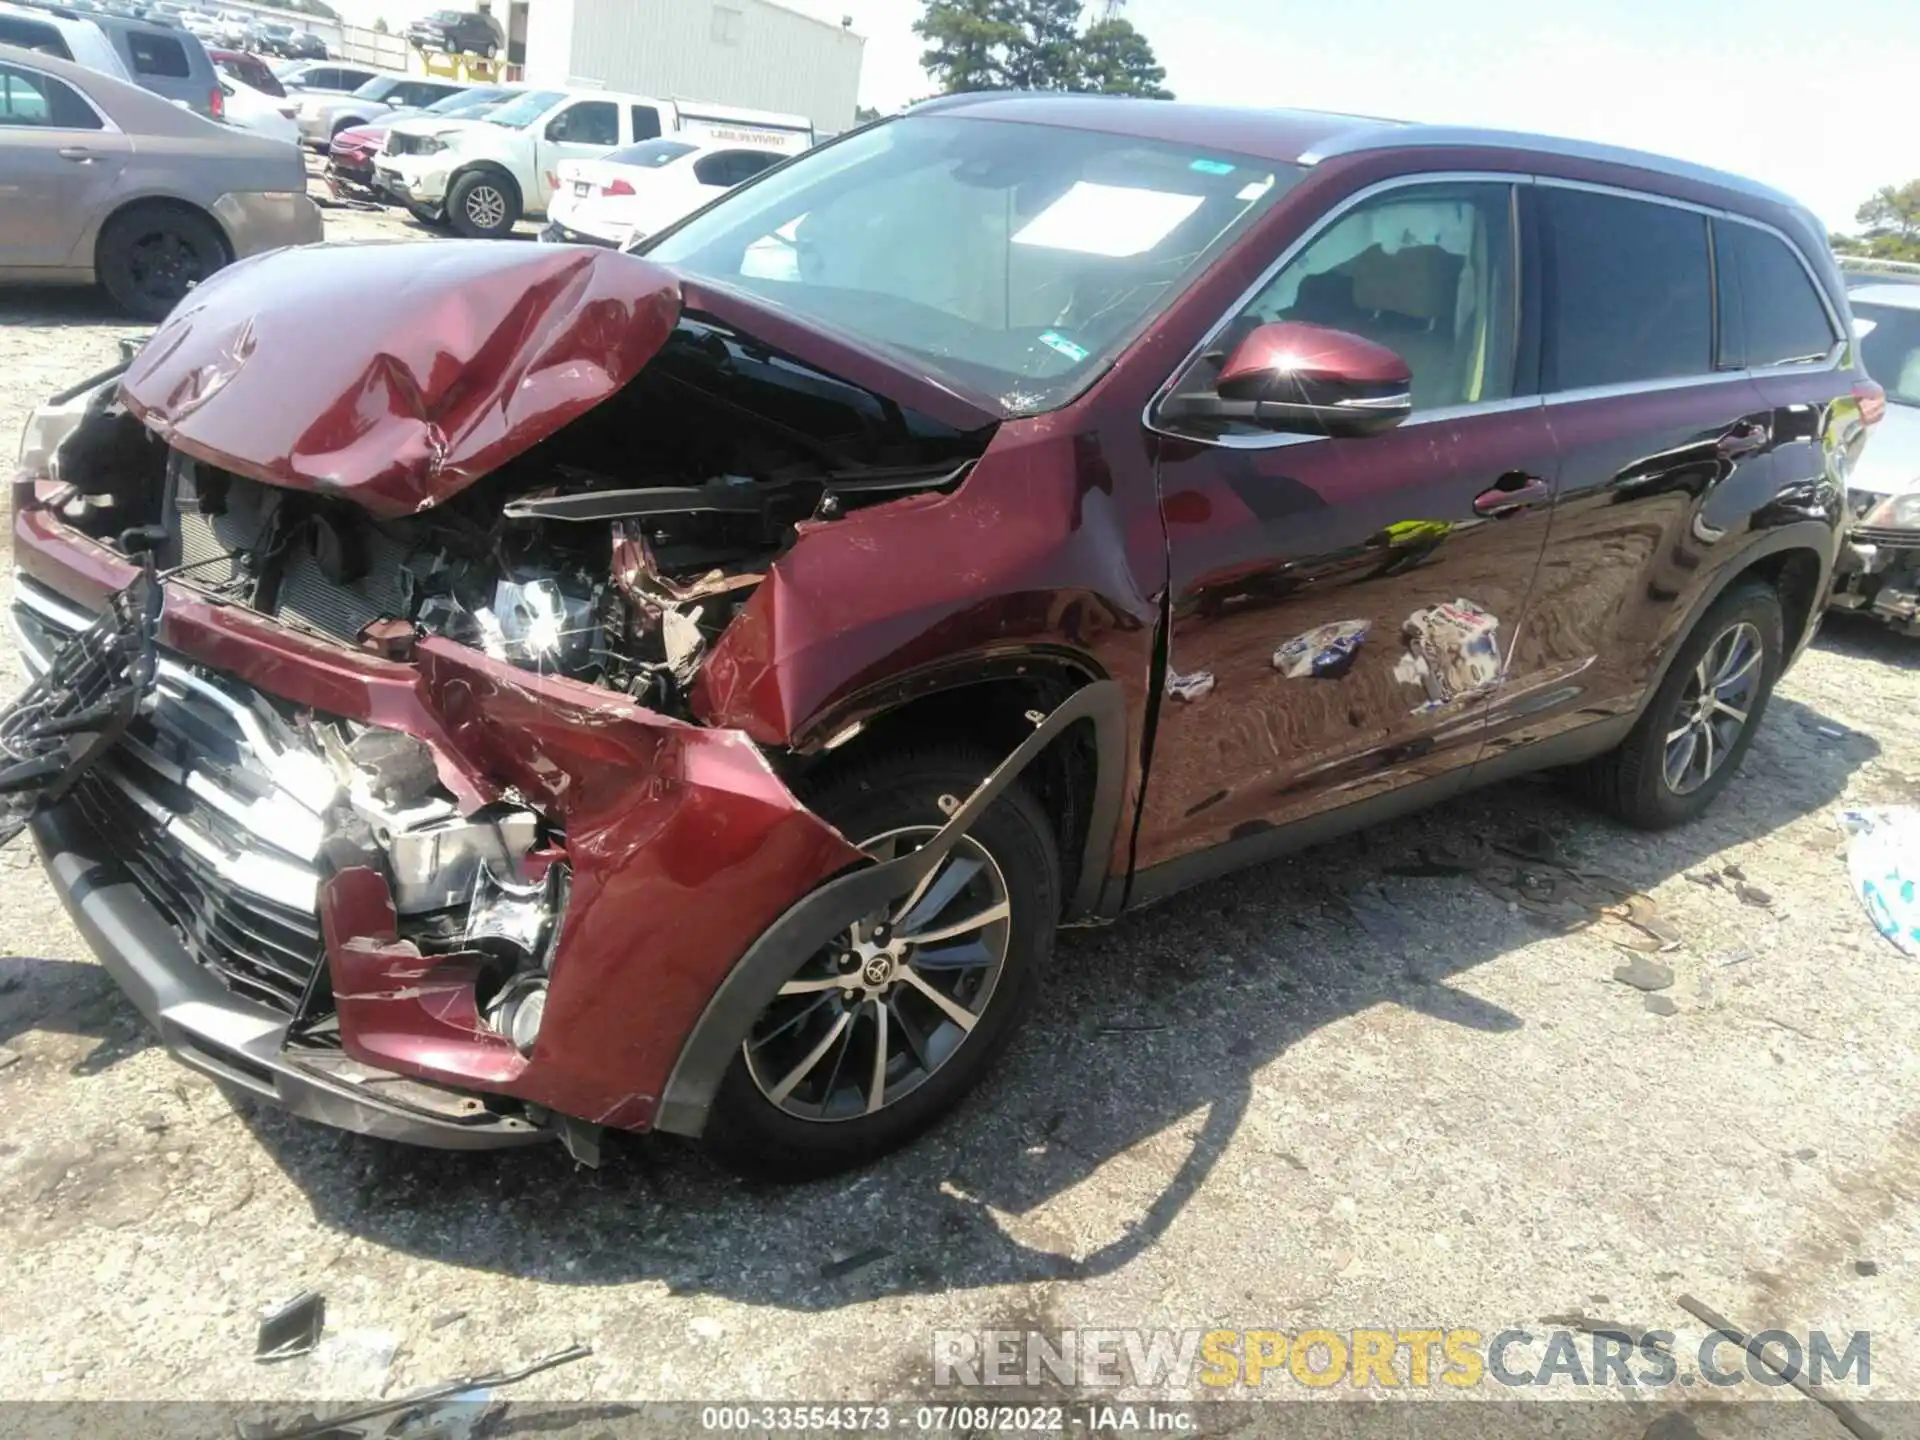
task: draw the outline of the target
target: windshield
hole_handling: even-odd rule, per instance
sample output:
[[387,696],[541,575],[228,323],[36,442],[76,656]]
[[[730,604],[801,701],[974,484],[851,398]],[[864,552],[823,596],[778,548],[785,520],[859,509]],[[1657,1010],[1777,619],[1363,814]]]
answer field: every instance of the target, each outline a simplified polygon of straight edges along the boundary
[[565,92],[545,91],[528,91],[488,116],[488,123],[515,129],[525,128],[535,123],[551,108],[566,98]]
[[693,153],[698,147],[683,142],[655,139],[612,151],[600,158],[605,162],[643,168],[655,168],[669,164],[674,160]]
[[1856,336],[1860,337],[1862,362],[1868,374],[1885,388],[1887,401],[1920,408],[1920,309],[1857,302],[1852,304]]
[[497,104],[510,93],[496,87],[474,87],[448,95],[424,107],[425,114],[446,115],[484,104]]
[[892,349],[1024,414],[1053,408],[1072,398],[1239,233],[1304,173],[1295,167],[1205,149],[1054,126],[929,116],[877,125],[801,158],[701,213],[647,249],[649,257],[751,294]]

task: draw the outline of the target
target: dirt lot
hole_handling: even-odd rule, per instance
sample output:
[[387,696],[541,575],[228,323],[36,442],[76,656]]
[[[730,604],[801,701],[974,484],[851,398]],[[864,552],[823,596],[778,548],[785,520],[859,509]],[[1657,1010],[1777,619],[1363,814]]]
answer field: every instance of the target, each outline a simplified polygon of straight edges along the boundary
[[[1611,827],[1544,783],[1507,786],[1311,855],[1212,884],[1104,931],[1068,933],[1032,1024],[995,1081],[930,1140],[848,1180],[790,1191],[743,1187],[677,1143],[619,1143],[600,1172],[577,1171],[555,1148],[470,1158],[396,1148],[291,1120],[223,1092],[168,1059],[89,955],[22,847],[0,857],[0,1114],[0,1398],[363,1396],[588,1340],[595,1357],[523,1387],[526,1398],[881,1398],[924,1390],[933,1328],[1531,1326],[1571,1314],[1698,1335],[1674,1297],[1689,1291],[1749,1328],[1873,1330],[1872,1396],[1920,1398],[1912,1324],[1920,1302],[1920,971],[1871,932],[1847,885],[1837,813],[1848,804],[1920,802],[1920,644],[1836,622],[1784,684],[1740,779],[1706,822],[1653,839]],[[1651,997],[1612,977],[1632,957],[1609,926],[1563,932],[1499,888],[1514,857],[1493,849],[1483,875],[1397,875],[1429,848],[1465,835],[1620,878],[1650,896],[1679,937],[1672,986]],[[110,361],[126,324],[88,293],[0,295],[0,435],[9,447],[34,399]],[[308,1287],[326,1292],[331,1342],[320,1357],[267,1369],[251,1361],[256,1308]],[[345,217],[332,234],[420,235],[410,224]]]

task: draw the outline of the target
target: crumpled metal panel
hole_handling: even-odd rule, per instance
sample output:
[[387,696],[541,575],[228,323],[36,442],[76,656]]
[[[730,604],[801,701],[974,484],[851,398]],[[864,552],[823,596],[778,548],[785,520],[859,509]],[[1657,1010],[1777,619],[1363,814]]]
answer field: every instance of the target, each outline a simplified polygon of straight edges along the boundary
[[317,246],[273,253],[228,267],[195,289],[145,345],[122,381],[126,403],[148,426],[185,454],[265,483],[349,498],[377,516],[392,518],[440,503],[601,403],[630,381],[666,342],[681,312],[678,281],[659,267],[615,251],[474,241],[437,244]]

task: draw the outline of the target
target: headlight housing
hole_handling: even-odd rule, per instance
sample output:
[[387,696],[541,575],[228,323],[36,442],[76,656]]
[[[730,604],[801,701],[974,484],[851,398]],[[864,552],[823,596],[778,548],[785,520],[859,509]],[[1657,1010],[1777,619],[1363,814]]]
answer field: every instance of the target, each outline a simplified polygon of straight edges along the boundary
[[1920,530],[1920,488],[1907,493],[1888,496],[1870,509],[1860,523],[1869,528],[1900,530]]

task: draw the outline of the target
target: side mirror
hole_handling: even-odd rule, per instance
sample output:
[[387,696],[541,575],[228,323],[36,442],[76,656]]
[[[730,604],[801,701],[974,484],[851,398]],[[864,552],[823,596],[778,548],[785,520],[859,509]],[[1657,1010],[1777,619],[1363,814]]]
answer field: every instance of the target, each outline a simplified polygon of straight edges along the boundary
[[1405,360],[1389,348],[1351,333],[1302,322],[1282,321],[1259,325],[1236,346],[1221,370],[1213,392],[1169,397],[1161,409],[1165,418],[1234,420],[1277,432],[1349,437],[1371,436],[1396,426],[1412,413],[1411,372]]

